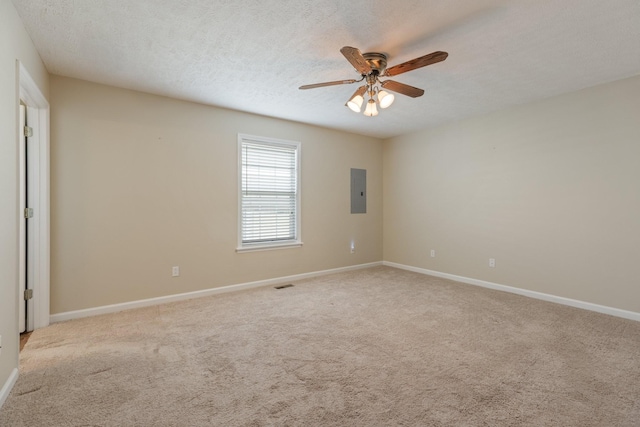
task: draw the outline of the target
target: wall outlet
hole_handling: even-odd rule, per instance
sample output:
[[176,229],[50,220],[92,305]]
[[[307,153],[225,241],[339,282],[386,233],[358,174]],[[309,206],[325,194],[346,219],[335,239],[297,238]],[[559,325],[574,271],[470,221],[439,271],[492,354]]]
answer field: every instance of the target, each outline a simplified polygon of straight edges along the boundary
[[355,245],[352,241],[350,248],[350,251],[352,254],[355,253]]
[[179,266],[175,266],[173,267],[172,268],[172,277],[176,277],[180,276],[180,270]]
[[435,250],[432,249],[430,252],[430,255],[432,258],[436,256],[436,254]]
[[489,267],[491,268],[495,268],[495,266],[496,262],[494,258],[490,258],[489,261]]
[[0,354],[1,356],[2,348],[2,337],[0,334]]

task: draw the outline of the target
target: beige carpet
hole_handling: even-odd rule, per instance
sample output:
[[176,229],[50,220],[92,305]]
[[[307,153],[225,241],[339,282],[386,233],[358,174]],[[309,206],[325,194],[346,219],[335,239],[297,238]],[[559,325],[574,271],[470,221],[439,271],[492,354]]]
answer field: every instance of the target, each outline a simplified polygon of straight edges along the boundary
[[0,414],[1,426],[496,426],[640,426],[640,323],[384,267],[378,267],[297,282],[294,287],[278,290],[270,287],[55,324],[33,333],[22,354],[20,378]]

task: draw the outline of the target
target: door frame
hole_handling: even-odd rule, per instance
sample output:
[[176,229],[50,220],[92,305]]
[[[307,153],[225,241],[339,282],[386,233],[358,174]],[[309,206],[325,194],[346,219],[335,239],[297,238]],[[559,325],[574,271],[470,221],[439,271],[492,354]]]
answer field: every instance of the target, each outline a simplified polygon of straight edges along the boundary
[[[27,107],[28,124],[33,130],[33,135],[29,139],[30,146],[28,162],[29,174],[29,191],[34,197],[30,197],[35,216],[29,224],[29,230],[34,232],[29,242],[33,251],[30,255],[29,260],[33,273],[29,288],[33,290],[33,298],[27,303],[27,319],[26,330],[29,331],[48,326],[50,321],[50,212],[50,134],[49,130],[50,122],[50,109],[49,104],[42,92],[21,62],[17,60],[16,65],[19,82],[19,97],[17,104],[17,109],[21,100]],[[20,250],[19,257],[27,257],[26,251]],[[22,222],[24,217],[23,212],[19,212],[19,217]],[[20,183],[24,181],[25,176],[19,176]],[[18,265],[23,265],[21,258]]]

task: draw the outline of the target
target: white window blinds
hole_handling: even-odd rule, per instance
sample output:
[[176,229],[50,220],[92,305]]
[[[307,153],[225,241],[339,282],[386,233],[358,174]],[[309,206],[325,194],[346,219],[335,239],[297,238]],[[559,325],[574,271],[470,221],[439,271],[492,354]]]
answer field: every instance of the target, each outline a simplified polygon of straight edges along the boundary
[[239,140],[241,177],[240,190],[240,217],[241,233],[240,246],[272,245],[280,243],[295,243],[299,241],[299,217],[298,170],[299,144],[245,136],[241,136]]

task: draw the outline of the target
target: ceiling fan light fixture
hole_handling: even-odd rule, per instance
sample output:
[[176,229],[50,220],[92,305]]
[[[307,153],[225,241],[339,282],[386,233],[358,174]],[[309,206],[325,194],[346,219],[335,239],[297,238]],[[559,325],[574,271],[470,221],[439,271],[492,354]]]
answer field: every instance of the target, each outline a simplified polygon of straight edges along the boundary
[[393,103],[395,98],[394,95],[387,92],[383,90],[382,90],[378,92],[378,100],[380,107],[384,109],[388,107]]
[[315,88],[364,82],[349,99],[345,105],[357,113],[361,112],[365,95],[369,98],[364,113],[368,117],[378,116],[378,104],[382,110],[388,107],[395,101],[395,96],[382,88],[414,98],[424,95],[424,90],[392,80],[380,81],[380,77],[394,76],[443,61],[449,56],[447,52],[437,51],[402,63],[387,69],[387,54],[376,52],[363,53],[355,47],[345,46],[339,50],[347,60],[361,76],[360,80],[353,79],[333,81],[300,86],[299,89],[303,90]]
[[361,110],[362,105],[364,101],[364,98],[360,95],[356,95],[350,99],[347,103],[347,106],[353,111],[357,113],[359,113]]
[[367,86],[363,85],[358,88],[353,94],[349,100],[346,104],[351,110],[357,113],[361,112],[362,105],[364,101],[364,95],[367,90]]
[[370,117],[376,116],[379,114],[378,113],[375,101],[372,99],[370,99],[367,104],[366,108],[364,112],[364,115]]

